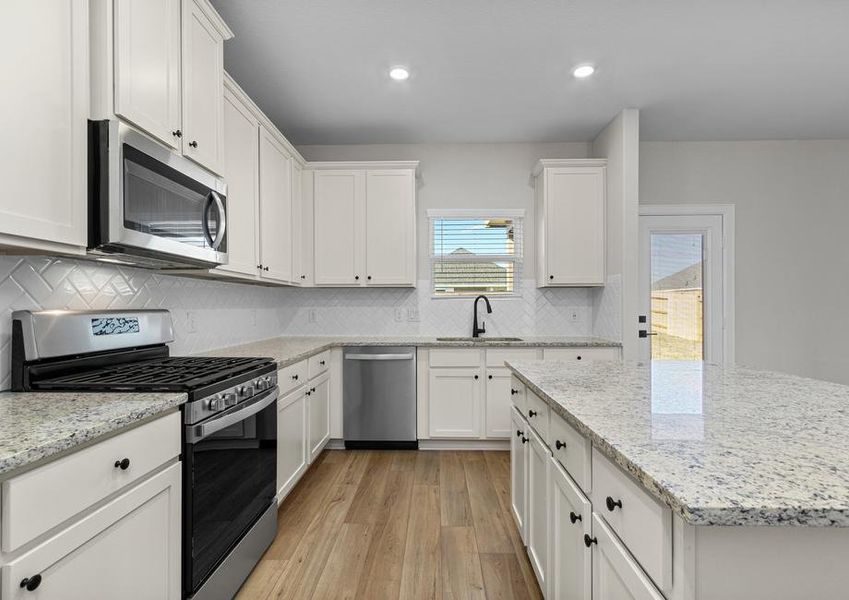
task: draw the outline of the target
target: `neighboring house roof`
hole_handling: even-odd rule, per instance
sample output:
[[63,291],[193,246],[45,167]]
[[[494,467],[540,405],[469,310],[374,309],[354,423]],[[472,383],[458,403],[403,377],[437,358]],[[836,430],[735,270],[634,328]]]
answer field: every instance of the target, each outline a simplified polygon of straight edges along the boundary
[[[442,262],[437,261],[435,265],[434,274],[438,284],[451,286],[456,288],[463,287],[478,287],[482,284],[487,284],[502,280],[509,269],[492,262],[459,262],[451,260]],[[474,255],[470,250],[459,248],[450,253],[453,255]]]
[[702,286],[702,263],[696,263],[652,283],[652,290],[670,290],[693,289],[700,289]]

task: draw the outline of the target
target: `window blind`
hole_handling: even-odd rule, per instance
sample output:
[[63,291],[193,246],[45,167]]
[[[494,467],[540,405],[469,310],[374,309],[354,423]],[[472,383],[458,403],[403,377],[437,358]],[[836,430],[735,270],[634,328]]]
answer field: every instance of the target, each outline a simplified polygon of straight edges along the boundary
[[431,246],[433,293],[442,296],[472,295],[481,293],[496,294],[511,294],[515,292],[522,259],[522,218],[514,216],[459,216],[431,215]]

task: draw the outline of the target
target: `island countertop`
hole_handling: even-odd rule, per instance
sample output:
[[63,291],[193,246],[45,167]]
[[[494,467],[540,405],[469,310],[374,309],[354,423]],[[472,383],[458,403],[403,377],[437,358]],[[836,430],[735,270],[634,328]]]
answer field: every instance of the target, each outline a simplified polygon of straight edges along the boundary
[[553,361],[515,361],[507,363],[515,375],[562,417],[592,441],[593,445],[638,480],[644,488],[679,514],[687,522],[694,525],[849,527],[849,386],[771,372],[690,362],[590,362],[577,364]]

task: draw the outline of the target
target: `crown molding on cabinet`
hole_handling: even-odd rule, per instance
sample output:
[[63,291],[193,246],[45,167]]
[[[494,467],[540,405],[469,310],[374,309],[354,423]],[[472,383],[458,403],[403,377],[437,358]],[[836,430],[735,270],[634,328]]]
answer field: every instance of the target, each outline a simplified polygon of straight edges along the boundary
[[312,170],[371,170],[382,169],[386,170],[403,169],[410,169],[415,171],[418,178],[419,173],[418,168],[421,161],[321,161],[317,162],[308,162],[306,167]]
[[192,0],[201,10],[211,22],[212,24],[225,41],[234,38],[235,34],[229,27],[217,11],[208,0]]
[[532,177],[536,177],[544,168],[573,167],[605,167],[608,160],[600,158],[589,158],[587,159],[539,159],[535,165],[532,172]]

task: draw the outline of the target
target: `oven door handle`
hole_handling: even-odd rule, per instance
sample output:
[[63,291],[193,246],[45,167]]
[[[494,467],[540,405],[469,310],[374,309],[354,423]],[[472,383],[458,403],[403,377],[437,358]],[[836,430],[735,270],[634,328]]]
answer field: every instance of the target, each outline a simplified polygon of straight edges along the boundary
[[200,424],[187,427],[186,436],[186,442],[190,444],[196,443],[213,434],[248,418],[263,410],[277,400],[279,388],[275,387],[252,399],[216,416],[211,418]]

